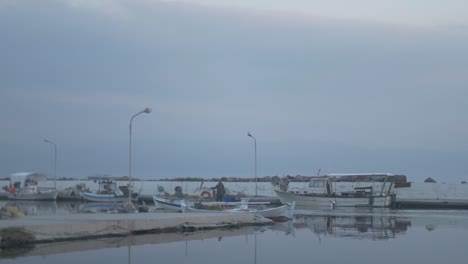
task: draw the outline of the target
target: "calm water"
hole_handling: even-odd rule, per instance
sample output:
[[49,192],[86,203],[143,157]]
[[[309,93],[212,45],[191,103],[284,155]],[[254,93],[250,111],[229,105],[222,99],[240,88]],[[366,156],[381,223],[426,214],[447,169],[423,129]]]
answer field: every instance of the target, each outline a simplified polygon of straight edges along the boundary
[[[118,238],[39,245],[18,251],[1,251],[0,263],[162,263],[194,263],[201,264],[214,262],[223,263],[318,263],[445,263],[466,263],[468,256],[468,211],[393,211],[389,210],[311,211],[297,211],[292,221],[276,224],[271,226],[249,227],[231,230],[219,230],[180,234],[156,234]],[[58,206],[55,212],[61,214],[64,207]]]

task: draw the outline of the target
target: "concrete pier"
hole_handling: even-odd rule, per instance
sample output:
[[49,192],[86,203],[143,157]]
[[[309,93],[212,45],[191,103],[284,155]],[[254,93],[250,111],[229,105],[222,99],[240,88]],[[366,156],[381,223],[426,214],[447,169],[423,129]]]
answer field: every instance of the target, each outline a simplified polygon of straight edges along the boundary
[[170,213],[138,213],[134,214],[80,214],[57,216],[58,215],[46,216],[30,216],[18,219],[4,220],[0,220],[0,229],[7,228],[20,228],[35,237],[33,243],[86,239],[102,237],[122,236],[126,236],[134,234],[175,232],[178,231],[191,231],[203,229],[211,229],[268,224],[272,223],[271,220],[250,214],[192,214]]
[[[122,237],[110,237],[106,238],[82,240],[64,241],[48,243],[41,243],[22,251],[19,255],[14,253],[7,258],[12,258],[16,256],[28,257],[31,256],[42,256],[56,254],[60,254],[93,250],[127,247],[130,249],[134,246],[172,243],[185,241],[187,243],[191,241],[214,239],[229,237],[250,235],[254,234],[256,227],[254,226],[245,226],[240,228],[230,229],[219,229],[188,232],[167,233],[155,234],[134,235]],[[0,263],[2,258],[0,255]]]

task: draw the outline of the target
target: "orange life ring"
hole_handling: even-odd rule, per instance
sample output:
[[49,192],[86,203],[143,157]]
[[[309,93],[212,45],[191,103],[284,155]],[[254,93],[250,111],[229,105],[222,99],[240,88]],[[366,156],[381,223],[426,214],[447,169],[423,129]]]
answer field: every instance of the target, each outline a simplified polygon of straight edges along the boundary
[[210,192],[205,190],[206,191],[201,192],[200,196],[206,198],[211,198],[211,193]]

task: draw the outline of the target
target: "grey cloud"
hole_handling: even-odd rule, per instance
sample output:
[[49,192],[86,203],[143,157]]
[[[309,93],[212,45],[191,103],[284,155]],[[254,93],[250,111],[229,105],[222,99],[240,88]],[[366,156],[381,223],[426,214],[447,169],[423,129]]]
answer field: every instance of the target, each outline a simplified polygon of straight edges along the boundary
[[[33,1],[24,6],[9,6],[0,8],[0,33],[8,38],[0,45],[0,70],[2,91],[0,118],[7,120],[1,144],[9,144],[8,151],[16,160],[3,153],[9,165],[4,168],[3,174],[27,167],[44,169],[44,146],[35,144],[42,137],[55,137],[64,150],[62,170],[66,173],[84,176],[91,173],[125,174],[126,147],[129,116],[142,108],[150,105],[155,111],[137,122],[136,155],[140,157],[135,166],[136,172],[148,177],[185,174],[230,175],[248,176],[250,167],[250,141],[245,135],[247,130],[258,133],[264,144],[270,144],[262,158],[262,174],[285,173],[289,170],[306,171],[327,164],[331,170],[365,170],[366,166],[378,170],[373,164],[380,164],[383,169],[410,171],[423,176],[429,169],[421,165],[423,161],[432,162],[446,152],[454,158],[441,164],[441,168],[452,168],[453,173],[460,173],[464,167],[457,162],[467,147],[467,106],[463,99],[468,96],[466,73],[468,68],[467,35],[375,24],[351,23],[315,18],[311,19],[286,17],[163,2],[141,3],[124,2],[107,13],[101,8],[84,8],[51,1],[37,4]],[[338,154],[346,149],[347,153],[362,153],[362,160]],[[19,158],[25,149],[34,152],[27,158]],[[409,158],[401,164],[394,163],[399,159],[397,153]],[[401,150],[387,156],[388,147]],[[309,154],[317,160],[310,166]],[[434,156],[411,154],[428,152]],[[378,148],[376,155],[368,148]],[[408,154],[408,148],[417,150]]]

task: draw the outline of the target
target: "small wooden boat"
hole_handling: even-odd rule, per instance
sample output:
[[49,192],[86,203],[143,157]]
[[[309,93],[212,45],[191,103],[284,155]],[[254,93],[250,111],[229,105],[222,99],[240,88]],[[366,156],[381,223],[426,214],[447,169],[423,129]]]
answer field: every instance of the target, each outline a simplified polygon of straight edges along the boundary
[[[129,200],[129,195],[107,194],[94,193],[80,192],[81,196],[83,200],[90,202],[125,202]],[[138,201],[138,194],[136,193],[132,193],[131,199],[132,203]]]
[[[153,199],[156,209],[160,209],[171,210],[181,211],[181,201],[183,200],[177,199],[166,198],[155,196],[153,196]],[[187,204],[193,205],[193,202],[190,202],[186,201]]]
[[189,207],[193,207],[197,203],[203,206],[227,206],[234,207],[232,206],[251,205],[266,205],[270,202],[250,202],[246,201],[236,202],[218,202],[196,201],[191,201],[173,198],[167,197],[153,196],[153,199],[156,209],[161,209],[181,211],[181,207],[182,201]]
[[267,208],[263,205],[259,207],[258,205],[254,206],[246,204],[241,205],[237,207],[226,209],[221,206],[216,209],[212,210],[208,209],[210,206],[203,205],[199,207],[198,203],[193,206],[187,206],[182,200],[181,205],[182,213],[236,213],[253,214],[262,216],[267,218],[274,219],[279,219],[283,217],[288,219],[292,219],[294,208],[295,210],[295,202],[290,203],[277,207]]

